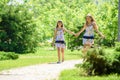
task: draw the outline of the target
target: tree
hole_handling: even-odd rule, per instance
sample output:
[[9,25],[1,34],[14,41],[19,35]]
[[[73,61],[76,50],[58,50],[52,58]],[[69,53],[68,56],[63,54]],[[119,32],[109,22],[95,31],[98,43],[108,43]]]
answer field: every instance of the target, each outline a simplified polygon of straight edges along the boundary
[[118,3],[119,7],[117,8],[119,8],[118,15],[118,40],[120,43],[120,0],[119,1],[119,5]]
[[5,2],[7,3],[1,3],[3,2],[6,0],[2,1],[1,1],[0,5],[3,5],[2,7],[0,6],[0,11],[1,9],[0,16],[0,32],[1,30],[0,35],[0,50],[3,51],[11,51],[20,53],[33,52],[34,52],[36,47],[37,47],[38,41],[37,35],[38,35],[37,31],[36,30],[37,25],[36,25],[34,16],[32,15],[34,15],[32,11],[31,12],[30,7],[28,3],[19,5],[16,2],[16,5],[10,4],[8,6],[8,1]]

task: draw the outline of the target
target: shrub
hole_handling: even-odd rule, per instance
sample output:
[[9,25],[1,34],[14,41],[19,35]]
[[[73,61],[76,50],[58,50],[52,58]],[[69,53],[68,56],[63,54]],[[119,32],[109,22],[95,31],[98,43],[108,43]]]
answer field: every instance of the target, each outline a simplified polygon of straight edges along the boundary
[[19,58],[18,54],[17,54],[13,52],[0,52],[0,60],[5,60],[14,59],[12,60],[17,59]]
[[115,46],[115,50],[119,52],[120,52],[120,42],[116,42]]
[[[0,13],[0,20],[1,18],[0,25],[0,51],[15,52],[19,53],[34,52],[36,47],[38,46],[38,38],[37,36],[38,34],[36,30],[37,26],[35,22],[34,23],[34,18],[33,13],[30,13],[27,7],[30,5],[26,6],[22,5],[14,6],[6,5],[8,6],[3,6],[5,7],[5,11]],[[11,9],[12,7],[12,11]],[[9,16],[8,14],[9,12]]]
[[[83,67],[85,68],[88,73],[89,74],[93,74],[91,73],[96,74],[100,74],[98,75],[105,73],[106,73],[106,65],[107,65],[105,57],[103,56],[105,53],[105,51],[101,48],[94,48],[90,49],[87,53],[86,58],[85,56],[85,61],[82,66]],[[87,67],[86,65],[87,63]]]
[[93,48],[89,50],[85,56],[85,61],[84,61],[82,65],[81,63],[81,67],[85,69],[88,75],[100,75],[114,73],[120,73],[120,67],[119,69],[120,65],[120,53],[116,52],[117,53],[106,53],[105,49],[103,48]]
[[114,53],[114,60],[112,61],[112,65],[110,67],[109,71],[116,73],[119,73],[120,75],[120,53],[116,53],[118,52]]

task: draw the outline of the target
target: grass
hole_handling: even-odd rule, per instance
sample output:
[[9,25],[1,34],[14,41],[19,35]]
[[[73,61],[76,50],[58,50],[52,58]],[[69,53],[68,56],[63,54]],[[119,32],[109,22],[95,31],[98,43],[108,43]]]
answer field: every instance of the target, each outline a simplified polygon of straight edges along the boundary
[[[38,48],[36,53],[24,54],[19,54],[19,59],[15,60],[8,60],[0,61],[0,71],[8,69],[20,67],[32,65],[46,63],[53,62],[57,62],[57,51],[55,50],[51,50],[51,48]],[[72,52],[69,50],[65,50],[65,60],[78,59],[80,59],[81,52],[80,51],[76,51]]]
[[69,80],[67,79],[72,80],[120,80],[120,76],[116,74],[107,75],[105,76],[106,75],[102,76],[86,76],[82,74],[85,73],[81,70],[77,68],[76,69],[66,70],[62,71],[60,76],[59,80]]

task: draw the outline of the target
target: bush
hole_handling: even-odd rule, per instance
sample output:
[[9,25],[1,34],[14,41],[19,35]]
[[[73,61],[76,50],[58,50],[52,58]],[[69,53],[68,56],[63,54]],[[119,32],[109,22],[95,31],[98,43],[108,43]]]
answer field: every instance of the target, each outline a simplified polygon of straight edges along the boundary
[[116,42],[115,46],[115,50],[119,52],[120,52],[120,42]]
[[[29,4],[28,6],[26,5],[27,6],[21,5],[14,6],[8,5],[4,6],[5,8],[5,10],[4,11],[0,13],[0,20],[1,18],[0,25],[0,51],[15,52],[19,53],[34,52],[36,47],[38,46],[38,38],[37,36],[38,34],[36,30],[37,25],[36,24],[34,20],[34,18],[33,13],[30,12],[27,7],[29,7]],[[4,9],[3,7],[2,10]],[[11,9],[12,7],[12,11]]]
[[0,52],[0,60],[7,60],[11,59],[14,60],[19,58],[19,57],[16,53],[12,52]]
[[[103,49],[101,48],[94,48],[92,49],[91,49],[88,51],[86,56],[85,57],[85,61],[86,59],[85,63],[83,63],[82,67],[84,67],[88,72],[88,74],[93,74],[91,73],[95,74],[99,74],[98,75],[105,73],[106,73],[106,65],[107,65],[105,57],[104,58],[105,53]],[[86,65],[87,65],[87,66],[86,67]]]
[[100,75],[114,73],[120,73],[120,67],[119,69],[120,63],[120,53],[116,52],[117,53],[106,53],[105,49],[103,48],[93,48],[89,50],[85,56],[85,60],[81,66],[80,64],[81,67],[85,69],[88,75]]
[[112,66],[111,64],[108,68],[109,73],[116,73],[120,74],[120,53],[116,53],[118,52],[114,53],[112,54],[114,54],[114,58],[112,62],[111,60]]

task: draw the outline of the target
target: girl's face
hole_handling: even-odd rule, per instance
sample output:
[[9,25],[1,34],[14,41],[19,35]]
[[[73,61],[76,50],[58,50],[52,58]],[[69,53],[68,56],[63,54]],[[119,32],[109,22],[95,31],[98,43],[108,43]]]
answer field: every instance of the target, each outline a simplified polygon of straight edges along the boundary
[[87,16],[86,19],[87,22],[91,22],[91,20],[92,20],[90,16]]
[[60,22],[58,22],[58,27],[61,27],[62,25],[62,23]]

